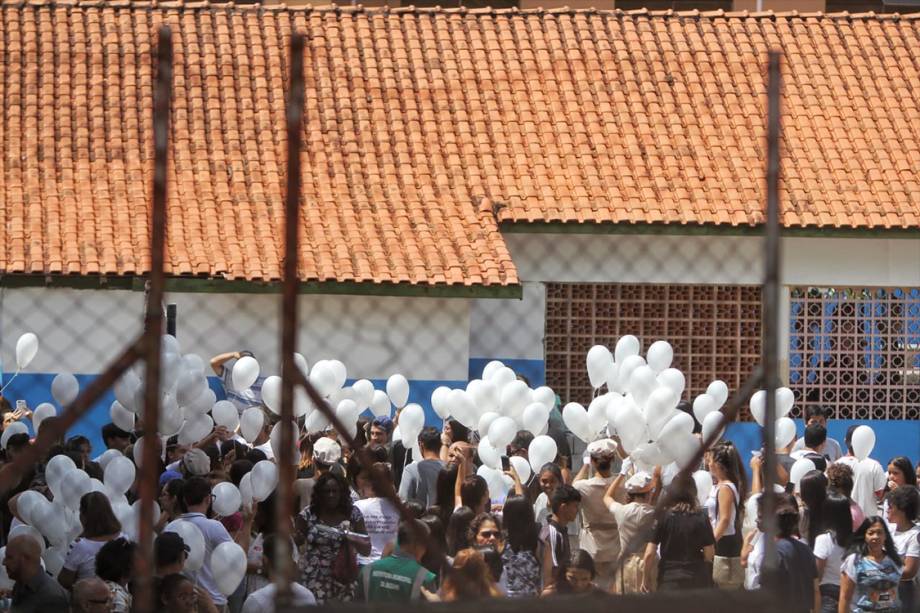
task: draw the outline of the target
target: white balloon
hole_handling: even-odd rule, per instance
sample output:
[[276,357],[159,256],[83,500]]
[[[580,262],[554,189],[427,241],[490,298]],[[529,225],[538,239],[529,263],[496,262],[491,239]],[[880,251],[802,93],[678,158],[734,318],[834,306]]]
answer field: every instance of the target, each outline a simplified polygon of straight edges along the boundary
[[38,529],[53,545],[65,545],[67,540],[67,524],[60,519],[64,516],[64,506],[62,502],[58,504],[37,505],[33,511],[31,517],[34,527]]
[[32,361],[38,352],[39,344],[38,337],[33,333],[29,332],[21,335],[17,342],[15,354],[17,366],[18,370],[24,370]]
[[97,460],[97,462],[104,471],[108,464],[114,459],[120,457],[125,457],[121,450],[115,449],[107,449]]
[[387,394],[380,390],[374,390],[373,399],[371,405],[371,411],[375,417],[390,416],[391,412],[391,403]]
[[620,365],[614,362],[609,365],[605,378],[605,382],[609,392],[620,392],[619,383],[619,375]]
[[261,396],[264,404],[273,412],[279,416],[281,413],[281,392],[282,380],[280,376],[273,375],[266,378],[263,382],[261,389]]
[[51,547],[46,549],[42,556],[42,560],[45,566],[45,570],[53,579],[57,579],[64,564],[67,551],[64,547]]
[[140,381],[134,373],[129,370],[116,381],[113,387],[114,394],[119,403],[124,407],[133,412],[138,412],[141,408],[136,405],[136,393],[140,385]]
[[520,456],[513,456],[509,458],[510,463],[513,467],[519,478],[522,484],[527,483],[531,475],[531,467],[527,459]]
[[114,400],[110,408],[110,416],[112,423],[122,430],[130,433],[134,431],[135,427],[135,414],[124,407],[116,400]]
[[706,417],[711,413],[718,410],[718,401],[707,393],[697,395],[693,402],[693,413],[698,423],[702,424]]
[[434,411],[442,420],[448,418],[450,414],[450,405],[449,401],[450,397],[451,389],[445,386],[438,386],[433,392],[431,398],[431,404]]
[[584,442],[590,442],[594,438],[591,431],[586,410],[583,406],[577,403],[569,403],[563,409],[562,415],[564,423],[573,434]]
[[309,375],[309,381],[322,397],[328,396],[340,388],[336,385],[337,379],[337,374],[333,366],[327,360],[323,360],[315,364]]
[[647,425],[650,438],[656,440],[661,430],[667,422],[677,414],[676,407],[679,401],[679,397],[674,394],[673,390],[666,387],[658,387],[649,396],[645,404],[644,416]]
[[212,507],[217,515],[224,517],[230,516],[239,511],[242,501],[241,495],[239,490],[233,483],[227,482],[221,482],[214,487],[212,492],[214,499],[212,503]]
[[182,355],[182,363],[185,369],[191,371],[195,371],[205,373],[205,361],[198,355],[193,353]]
[[40,505],[44,503],[50,504],[44,496],[35,490],[24,490],[16,499],[16,513],[23,522],[27,524],[33,525],[32,512]]
[[8,542],[20,536],[26,536],[33,539],[40,547],[42,555],[45,551],[45,542],[43,537],[39,530],[34,527],[27,525],[18,525],[11,529],[8,536],[7,541]]
[[551,411],[555,407],[556,399],[555,392],[550,388],[546,386],[541,386],[534,390],[532,394],[532,401],[535,403],[539,403],[546,407],[547,411]]
[[354,437],[357,432],[357,422],[360,412],[357,403],[353,400],[347,398],[340,401],[336,406],[335,413],[340,422],[345,426],[351,436]]
[[796,490],[798,490],[801,479],[807,473],[816,469],[814,462],[810,459],[804,457],[797,460],[792,466],[789,473],[789,481],[794,484]]
[[525,430],[526,430],[537,436],[548,421],[549,411],[543,403],[535,402],[525,407],[522,417],[522,424]]
[[478,454],[481,461],[484,465],[494,469],[501,469],[501,458],[503,454],[501,450],[496,447],[490,440],[488,436],[481,438],[478,447]]
[[0,436],[0,447],[5,450],[7,446],[9,439],[16,434],[28,434],[28,427],[22,422],[17,421],[9,424]]
[[56,416],[57,411],[53,404],[49,403],[40,403],[33,412],[32,421],[33,429],[36,435],[38,434],[41,422],[50,417]]
[[558,451],[556,442],[551,437],[544,435],[540,435],[535,437],[528,447],[528,457],[532,468],[535,473],[539,471],[544,464],[554,461]]
[[639,367],[645,365],[645,360],[641,356],[635,355],[630,355],[622,361],[618,360],[617,363],[619,364],[616,390],[620,392],[625,392],[630,391],[630,380],[634,371]]
[[672,457],[668,454],[658,445],[654,443],[642,443],[632,451],[631,456],[641,469],[648,472],[654,471],[654,467],[665,465],[671,462]]
[[360,379],[351,386],[356,396],[355,400],[361,412],[372,404],[375,389],[372,382],[366,379]]
[[783,449],[787,446],[794,440],[796,433],[796,426],[793,420],[787,417],[783,417],[776,421],[775,428],[775,445],[777,450]]
[[218,589],[225,597],[233,594],[240,585],[246,574],[247,564],[247,554],[236,542],[228,541],[220,544],[213,551],[210,558],[210,567]]
[[338,389],[343,388],[347,380],[347,370],[345,364],[342,362],[336,359],[327,361],[327,364],[334,374],[335,378],[335,388]]
[[500,394],[500,405],[502,414],[512,418],[519,418],[525,408],[531,399],[531,392],[527,384],[522,381],[515,380],[502,387]]
[[717,408],[722,407],[728,399],[729,391],[727,384],[720,380],[714,380],[707,388],[706,393],[716,400]]
[[79,509],[81,497],[86,494],[92,491],[92,484],[90,478],[86,472],[82,470],[77,470],[69,472],[65,475],[61,483],[61,501],[68,507],[72,509]]
[[[784,417],[790,412],[794,405],[794,393],[788,388],[783,387],[776,390],[775,400],[776,404],[775,409],[777,419]],[[766,418],[766,390],[759,390],[752,395],[749,406],[753,417],[758,424],[764,427]]]
[[251,471],[245,474],[241,479],[239,488],[241,496],[242,504],[245,508],[250,509],[252,508],[253,502],[252,475]]
[[410,389],[406,377],[400,374],[394,374],[386,381],[386,392],[394,406],[398,409],[405,407],[408,401]]
[[483,437],[488,435],[490,425],[501,416],[498,413],[491,411],[485,413],[479,418],[477,430]]
[[640,444],[645,442],[649,439],[644,416],[634,402],[629,399],[624,399],[616,415],[614,426],[626,452],[630,453]]
[[646,402],[651,394],[658,386],[656,374],[648,365],[639,365],[632,373],[629,380],[629,389],[639,406],[645,406]]
[[62,453],[51,458],[46,465],[45,472],[46,482],[53,493],[57,489],[64,477],[68,473],[77,470],[74,462],[67,456]]
[[646,354],[646,359],[648,364],[656,373],[660,373],[665,370],[670,368],[674,355],[672,346],[666,341],[660,340],[653,343],[649,348]]
[[474,379],[468,383],[466,390],[469,396],[475,404],[479,413],[492,412],[500,412],[500,389],[493,381]]
[[765,427],[766,411],[766,390],[758,390],[751,397],[749,405],[751,413],[755,420],[761,427]]
[[473,428],[477,425],[478,419],[478,413],[477,408],[472,398],[465,390],[460,389],[456,389],[451,391],[449,400],[451,409],[452,416],[463,425],[469,428]]
[[135,465],[126,457],[122,456],[114,458],[106,465],[103,475],[103,482],[108,489],[116,494],[121,495],[125,494],[130,488],[135,481],[136,471]]
[[851,442],[854,454],[860,461],[867,459],[874,448],[876,441],[876,435],[871,427],[864,425],[859,425],[853,432]]
[[260,372],[260,366],[257,360],[250,356],[244,356],[236,361],[232,368],[231,378],[234,389],[239,392],[247,390],[255,383],[259,376]]
[[[711,440],[714,442],[724,435],[725,425],[724,415],[718,410],[707,415],[702,425],[702,437],[703,441],[707,441]],[[715,434],[715,439],[710,437]]]
[[492,422],[488,431],[488,438],[499,451],[504,451],[518,433],[517,425],[514,420],[506,416],[501,416]]
[[616,344],[614,352],[615,360],[617,363],[621,363],[628,357],[637,355],[640,350],[640,342],[634,335],[627,335],[620,338]]
[[607,420],[606,409],[611,397],[610,392],[594,398],[587,409],[588,425],[592,438],[607,425]]
[[682,434],[671,441],[659,441],[662,449],[673,456],[678,467],[682,469],[686,468],[695,457],[701,446],[700,440],[691,434]]
[[696,485],[698,501],[700,506],[704,507],[713,487],[713,479],[711,474],[708,471],[700,470],[693,473],[692,477]]
[[[269,441],[274,457],[274,462],[280,462],[282,454],[281,437],[281,432],[282,422],[280,421],[274,425],[270,435]],[[296,465],[300,463],[299,434],[297,425],[294,422],[292,437],[292,451],[291,455],[292,463]]]
[[614,362],[613,356],[607,347],[600,345],[594,345],[588,352],[586,358],[586,364],[590,383],[593,388],[597,389],[604,385],[610,367]]
[[671,389],[678,398],[682,397],[685,389],[686,382],[683,373],[679,370],[672,368],[668,368],[659,373],[656,380],[659,385]]
[[321,410],[314,410],[306,417],[304,424],[304,430],[310,433],[325,431],[330,425],[330,421]]
[[794,394],[791,389],[785,387],[781,387],[776,390],[776,405],[777,417],[783,417],[789,414],[795,404]]
[[53,398],[61,407],[65,407],[74,401],[78,395],[79,391],[79,384],[75,376],[69,373],[60,373],[53,378],[51,386],[51,393]]
[[[9,577],[5,566],[0,562],[0,590],[11,592],[15,586],[15,582]],[[6,546],[0,548],[0,560],[5,560],[5,554]]]
[[266,499],[274,490],[278,481],[278,473],[277,466],[271,461],[267,460],[263,460],[256,463],[253,467],[251,480],[253,500],[259,502]]
[[667,422],[661,429],[657,439],[665,439],[682,434],[692,434],[694,426],[694,420],[692,416],[685,412],[681,411],[677,411]]
[[615,431],[616,429],[615,425],[620,408],[622,407],[625,401],[625,397],[617,392],[608,392],[607,397],[607,401],[605,407],[605,414],[608,426],[608,431]]
[[512,369],[506,366],[496,371],[492,375],[489,380],[495,384],[500,389],[518,379],[517,376]]
[[211,416],[206,414],[202,415],[193,415],[185,421],[178,434],[178,440],[179,444],[186,445],[197,443],[209,435],[214,429],[214,422]]
[[109,490],[104,486],[103,482],[95,478],[91,478],[91,492],[98,492],[107,495]]
[[[176,398],[179,405],[185,407],[193,404],[208,388],[207,380],[203,372],[188,370],[181,372],[177,380],[176,387]],[[204,404],[203,411],[199,412],[205,412],[210,408],[211,404]]]
[[168,394],[163,397],[163,400],[158,418],[158,431],[162,436],[169,437],[178,433],[182,426],[184,421],[183,415],[176,402],[175,398]]
[[487,465],[482,465],[477,469],[477,474],[485,480],[487,484],[491,501],[498,502],[503,501],[506,494],[505,484],[503,478],[503,473],[500,469],[496,469]]
[[232,402],[225,400],[216,402],[213,406],[212,411],[213,420],[216,425],[225,427],[232,432],[236,430],[240,424],[239,413],[235,406]]
[[506,367],[501,361],[497,360],[491,360],[484,368],[482,374],[482,380],[489,380],[494,373],[502,368]]
[[404,441],[415,441],[424,426],[425,417],[423,408],[416,404],[409,404],[399,413],[399,426],[401,430]]
[[184,543],[189,549],[188,555],[183,570],[193,572],[202,568],[206,551],[205,540],[199,528],[194,524],[186,520],[178,519],[168,524],[165,528],[164,532],[173,532],[179,535],[182,539]]
[[240,432],[244,439],[251,444],[257,439],[263,427],[264,419],[264,415],[262,411],[259,407],[251,407],[244,410],[240,418]]

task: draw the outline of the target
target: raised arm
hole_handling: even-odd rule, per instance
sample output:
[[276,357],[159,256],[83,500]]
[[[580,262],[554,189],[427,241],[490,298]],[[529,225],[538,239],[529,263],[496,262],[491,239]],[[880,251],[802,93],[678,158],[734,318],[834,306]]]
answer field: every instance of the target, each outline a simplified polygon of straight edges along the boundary
[[608,487],[603,498],[603,503],[606,508],[609,508],[615,501],[615,495],[624,482],[625,477],[622,473],[617,475]]

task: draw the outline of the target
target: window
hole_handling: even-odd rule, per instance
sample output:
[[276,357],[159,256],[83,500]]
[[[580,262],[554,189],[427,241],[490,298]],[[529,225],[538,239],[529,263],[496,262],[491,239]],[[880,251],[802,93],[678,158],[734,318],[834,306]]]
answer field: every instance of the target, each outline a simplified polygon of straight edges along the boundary
[[587,351],[595,344],[606,344],[612,351],[618,337],[631,333],[641,340],[644,352],[654,340],[667,340],[672,344],[675,356],[673,366],[682,370],[688,382],[684,398],[691,401],[715,379],[723,379],[733,392],[740,387],[761,359],[761,291],[759,286],[624,284],[581,284],[549,283],[546,287],[546,314],[545,353],[547,382],[565,402],[575,401],[587,404],[592,398],[585,362]]
[[791,289],[789,374],[791,387],[796,394],[796,414],[800,415],[804,405],[817,404],[831,408],[833,417],[847,419],[918,419],[920,411],[920,288],[831,288],[797,287]]

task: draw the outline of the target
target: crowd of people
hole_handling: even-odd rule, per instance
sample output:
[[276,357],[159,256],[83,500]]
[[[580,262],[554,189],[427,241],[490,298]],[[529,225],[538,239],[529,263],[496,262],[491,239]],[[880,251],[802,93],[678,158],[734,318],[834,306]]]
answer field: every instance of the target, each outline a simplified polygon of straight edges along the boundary
[[[711,474],[711,483],[677,475],[674,466],[642,467],[626,454],[616,438],[604,436],[579,449],[555,409],[546,433],[558,443],[556,459],[522,475],[509,459],[526,458],[533,433],[521,430],[507,448],[503,466],[511,491],[498,498],[478,471],[477,433],[452,420],[422,430],[415,445],[392,440],[400,416],[360,419],[355,444],[366,448],[374,462],[365,464],[335,431],[301,432],[294,504],[290,509],[293,561],[298,579],[291,587],[296,605],[342,602],[400,603],[498,598],[533,598],[590,592],[622,594],[705,588],[781,590],[791,610],[842,613],[853,611],[919,612],[920,504],[914,460],[896,456],[886,465],[854,457],[849,433],[843,444],[827,437],[826,416],[820,408],[807,408],[805,435],[778,453],[775,506],[777,571],[764,573],[763,491],[764,462],[756,453],[746,465],[733,443],[723,439],[708,450],[699,468]],[[269,438],[277,417],[266,409],[263,433],[252,445],[222,426],[194,445],[182,445],[172,436],[161,449],[156,547],[157,604],[172,613],[195,611],[263,612],[273,610],[277,541],[275,493],[222,517],[213,507],[215,487],[226,482],[239,487],[258,462],[274,459]],[[74,436],[52,449],[0,501],[5,569],[12,587],[3,602],[14,611],[131,611],[135,545],[104,492],[92,491],[79,498],[80,533],[69,545],[60,569],[47,562],[42,536],[25,529],[16,502],[29,490],[51,499],[43,469],[53,456],[64,454],[89,475],[102,481],[102,471],[86,438]],[[220,589],[208,555],[224,542],[236,542],[248,553],[245,577],[229,596]],[[193,523],[203,537],[206,554],[194,571],[188,561],[194,547],[168,526],[177,519]],[[137,435],[107,424],[101,433],[106,447],[131,458]],[[6,439],[5,459],[12,462],[33,440],[21,432]],[[812,459],[816,468],[793,484],[790,472],[797,458]],[[394,485],[411,514],[404,518],[388,495]],[[259,403],[258,395],[230,397],[241,409]],[[6,406],[4,426],[28,416]],[[137,498],[134,485],[126,493],[129,502]],[[220,360],[213,363],[219,375],[225,370]]]

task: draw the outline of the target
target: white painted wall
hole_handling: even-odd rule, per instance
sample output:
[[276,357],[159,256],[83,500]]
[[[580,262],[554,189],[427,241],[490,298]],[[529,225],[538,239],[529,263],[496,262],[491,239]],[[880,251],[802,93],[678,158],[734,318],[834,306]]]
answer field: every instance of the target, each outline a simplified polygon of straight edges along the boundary
[[545,287],[543,282],[525,281],[523,285],[523,298],[518,300],[490,299],[481,299],[472,301],[470,320],[470,357],[544,359],[543,337],[545,317]]
[[[469,359],[470,301],[449,299],[314,295],[302,295],[299,304],[301,324],[298,341],[300,350],[311,363],[324,358],[337,358],[346,363],[350,377],[385,378],[396,372],[417,380],[466,380]],[[50,372],[99,373],[142,328],[144,293],[131,291],[30,288],[2,290],[0,309],[0,344],[7,372],[15,369],[13,356],[16,341],[22,333],[33,330],[40,338],[41,348],[29,372]],[[169,293],[165,302],[177,303],[178,317],[177,333],[183,352],[194,352],[206,359],[218,353],[247,349],[255,353],[266,372],[278,372],[280,294],[219,294]]]

